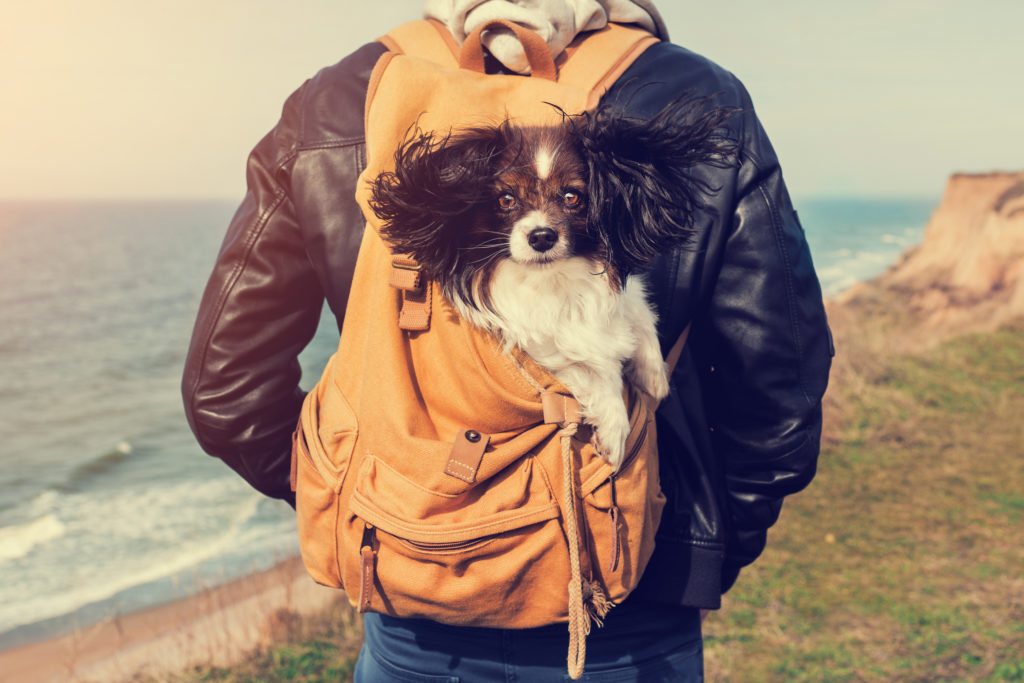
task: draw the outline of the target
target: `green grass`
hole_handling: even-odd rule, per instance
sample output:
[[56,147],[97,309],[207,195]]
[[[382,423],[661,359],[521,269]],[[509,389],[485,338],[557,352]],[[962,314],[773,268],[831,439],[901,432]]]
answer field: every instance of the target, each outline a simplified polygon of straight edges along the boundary
[[889,358],[867,379],[838,388],[832,402],[842,402],[847,419],[822,452],[818,476],[810,488],[787,502],[780,524],[770,533],[768,550],[725,598],[724,609],[705,622],[708,680],[716,681],[1024,681],[1024,446],[1024,326],[1018,325],[995,333],[958,338],[922,354]]
[[[768,549],[755,565],[745,570],[721,609],[706,620],[706,668],[708,681],[760,682],[901,681],[1024,681],[1024,327],[1019,325],[995,333],[963,337],[916,355],[873,357],[862,347],[854,351],[862,369],[854,376],[848,370],[831,394],[829,403],[843,419],[831,422],[816,479],[809,489],[787,501],[781,520],[770,533]],[[284,643],[235,668],[193,670],[174,681],[277,682],[349,681],[360,639],[358,620],[349,613],[305,626]]]

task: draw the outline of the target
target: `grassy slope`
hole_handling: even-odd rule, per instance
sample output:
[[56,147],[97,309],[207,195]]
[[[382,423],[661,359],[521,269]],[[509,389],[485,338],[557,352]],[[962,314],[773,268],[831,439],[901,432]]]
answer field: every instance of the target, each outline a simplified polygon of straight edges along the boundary
[[823,451],[817,480],[808,490],[789,501],[764,557],[741,576],[740,583],[727,597],[725,609],[706,622],[707,669],[712,681],[1024,680],[1024,362],[1024,325],[995,333],[959,338],[918,356],[903,356],[880,365],[874,377],[837,388],[836,400],[846,403],[847,422]]
[[[815,483],[788,502],[779,525],[771,532],[768,550],[726,597],[725,608],[706,621],[706,667],[711,681],[1024,681],[1024,347],[1024,324],[997,333],[960,338],[920,355],[874,360],[869,374],[846,378],[832,393],[832,405],[841,406],[843,421],[826,444]],[[348,677],[358,645],[358,625],[306,628],[298,645],[281,646],[235,670],[199,670],[179,680],[248,681],[338,681]]]

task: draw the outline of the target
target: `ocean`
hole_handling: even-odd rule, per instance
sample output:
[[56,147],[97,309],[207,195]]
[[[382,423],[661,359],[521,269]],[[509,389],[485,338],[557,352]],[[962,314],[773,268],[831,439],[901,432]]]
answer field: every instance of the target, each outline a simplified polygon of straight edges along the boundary
[[[169,601],[269,566],[298,552],[293,516],[287,504],[262,498],[220,462],[201,453],[185,421],[178,389],[196,308],[234,206],[231,202],[0,202],[0,650],[88,625],[114,615]],[[826,296],[882,272],[904,249],[919,242],[936,200],[810,199],[797,203]],[[302,358],[304,388],[312,386],[337,343],[336,326],[326,317]]]

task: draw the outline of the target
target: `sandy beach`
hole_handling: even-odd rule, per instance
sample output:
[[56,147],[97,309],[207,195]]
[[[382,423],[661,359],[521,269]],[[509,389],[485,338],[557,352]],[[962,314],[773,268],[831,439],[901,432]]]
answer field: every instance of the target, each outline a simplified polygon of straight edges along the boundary
[[305,572],[300,559],[296,557],[282,562],[270,569],[247,576],[178,601],[123,615],[114,615],[95,625],[61,637],[29,644],[0,652],[0,678],[7,683],[42,683],[47,681],[112,682],[176,672],[201,664],[227,665],[240,660],[253,650],[285,635],[297,615],[313,614],[339,602],[342,592],[317,585]]

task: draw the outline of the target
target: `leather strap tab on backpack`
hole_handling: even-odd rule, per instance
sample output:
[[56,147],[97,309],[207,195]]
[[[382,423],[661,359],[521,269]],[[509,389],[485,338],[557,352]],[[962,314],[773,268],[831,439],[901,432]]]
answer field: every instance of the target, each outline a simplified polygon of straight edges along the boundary
[[392,267],[389,284],[402,292],[402,301],[399,316],[399,328],[409,331],[424,331],[429,329],[431,313],[432,283],[424,274],[418,263],[408,256],[397,255],[392,258]]
[[445,468],[445,473],[468,483],[475,483],[476,475],[490,439],[490,435],[482,434],[475,430],[468,429],[459,433],[454,443]]
[[411,258],[404,256],[395,256],[392,260],[392,269],[389,282],[391,286],[404,291],[408,291],[414,293],[419,293],[422,289],[422,270],[418,263]]
[[578,423],[582,422],[582,413],[580,405],[573,396],[551,392],[542,392],[541,398],[545,424],[557,424]]

